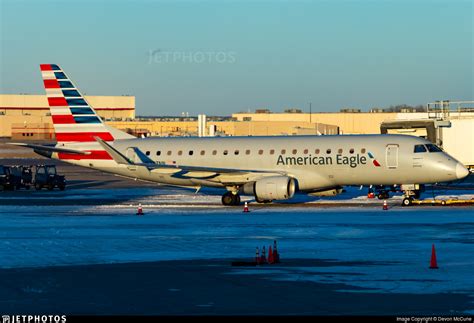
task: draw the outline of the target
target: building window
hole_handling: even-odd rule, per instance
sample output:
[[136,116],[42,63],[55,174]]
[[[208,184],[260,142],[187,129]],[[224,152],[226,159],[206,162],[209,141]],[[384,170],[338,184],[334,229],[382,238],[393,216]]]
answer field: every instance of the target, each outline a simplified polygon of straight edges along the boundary
[[234,153],[235,155],[239,155],[239,150],[235,150]]
[[293,149],[292,152],[292,154],[295,154],[293,155],[297,154],[297,149]]
[[355,150],[352,148],[351,148],[349,152],[351,153],[349,154],[353,154]]
[[285,155],[286,153],[286,149],[282,149],[281,151],[281,155]]
[[263,154],[263,150],[260,149],[258,152],[259,155],[262,155]]
[[172,153],[172,151],[167,151],[167,155],[170,156]]
[[216,155],[217,153],[217,151],[215,150],[213,150],[212,155]]
[[276,150],[272,149],[270,151],[270,155],[274,155],[275,151]]
[[178,151],[178,155],[181,156],[182,155],[182,151],[180,151],[182,150]]
[[361,151],[362,154],[366,153],[366,149],[364,148],[362,148]]
[[319,154],[320,153],[320,149],[316,149],[315,152],[315,154]]
[[328,154],[332,153],[331,152],[331,149],[327,149],[326,152]]
[[308,149],[304,149],[303,153],[306,154],[308,154],[309,150],[308,152]]
[[343,149],[338,149],[338,154],[342,154],[343,153]]
[[193,156],[193,151],[191,149],[189,152],[190,157],[192,154]]
[[223,155],[228,155],[228,150],[224,150],[223,153]]
[[205,150],[201,150],[200,154],[203,155],[205,155]]
[[161,154],[161,151],[157,151],[156,154],[158,156],[162,155]]
[[146,151],[146,155],[149,156],[150,155],[150,151]]
[[251,151],[247,149],[245,152],[246,155],[249,155]]

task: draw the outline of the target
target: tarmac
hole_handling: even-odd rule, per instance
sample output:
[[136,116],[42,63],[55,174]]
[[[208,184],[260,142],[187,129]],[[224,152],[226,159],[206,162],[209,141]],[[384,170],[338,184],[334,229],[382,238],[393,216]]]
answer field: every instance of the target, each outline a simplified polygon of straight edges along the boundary
[[[200,192],[136,181],[36,157],[23,149],[0,144],[0,164],[57,164],[59,172],[66,175],[68,185],[65,191],[31,191],[0,192],[0,308],[3,313],[51,314],[206,315],[474,315],[474,208],[469,206],[445,207],[439,206],[401,208],[399,194],[389,201],[389,210],[384,211],[380,200],[368,200],[364,191],[349,187],[341,196],[328,198],[297,196],[294,203],[282,202],[258,206],[251,197],[244,197],[250,204],[250,213],[242,213],[242,207],[224,207],[220,204],[221,190],[204,189]],[[256,247],[268,246],[278,240],[282,264],[233,268],[232,261],[253,261]],[[474,195],[473,176],[459,184],[436,187],[428,194],[469,198]],[[432,243],[436,245],[439,269],[429,269]],[[144,216],[136,216],[138,204],[143,206]]]

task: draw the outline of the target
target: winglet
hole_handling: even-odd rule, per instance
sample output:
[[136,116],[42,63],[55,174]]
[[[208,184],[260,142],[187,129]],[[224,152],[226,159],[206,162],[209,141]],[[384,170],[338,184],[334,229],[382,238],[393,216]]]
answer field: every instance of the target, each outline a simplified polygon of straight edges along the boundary
[[102,147],[113,159],[115,161],[119,164],[133,165],[133,163],[126,157],[103,140],[97,136],[94,136],[94,138]]

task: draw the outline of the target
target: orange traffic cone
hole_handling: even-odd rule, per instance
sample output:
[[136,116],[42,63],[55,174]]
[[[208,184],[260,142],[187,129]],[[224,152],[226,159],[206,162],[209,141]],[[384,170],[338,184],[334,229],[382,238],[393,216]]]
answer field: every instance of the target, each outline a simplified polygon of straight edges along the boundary
[[383,205],[383,210],[388,210],[388,207],[387,202],[388,201],[384,200]]
[[245,202],[243,212],[248,213],[246,212],[251,212],[249,211],[248,202]]
[[436,254],[435,246],[433,243],[432,247],[432,251],[430,263],[430,269],[438,269]]
[[265,246],[262,247],[261,261],[260,259],[261,264],[266,264],[267,262],[265,248]]
[[256,249],[255,261],[257,265],[260,264],[261,259],[260,258],[259,249],[257,246]]
[[274,263],[279,263],[280,261],[280,256],[277,250],[277,244],[276,240],[274,240],[273,255],[273,259]]
[[273,247],[269,246],[268,253],[268,263],[270,264],[274,264],[274,256],[272,250],[272,248]]
[[141,204],[141,202],[138,207],[138,209],[136,215],[140,215],[138,216],[144,215],[143,210]]

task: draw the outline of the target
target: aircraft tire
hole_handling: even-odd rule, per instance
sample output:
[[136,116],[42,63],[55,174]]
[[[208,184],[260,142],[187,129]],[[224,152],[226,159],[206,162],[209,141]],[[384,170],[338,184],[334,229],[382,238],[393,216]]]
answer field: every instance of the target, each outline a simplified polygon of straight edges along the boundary
[[240,200],[240,195],[238,194],[232,194],[234,199],[233,204],[235,206],[236,206],[240,205],[241,199]]
[[233,192],[226,192],[222,197],[221,202],[222,200],[222,204],[226,206],[230,206],[234,205],[235,201],[234,194],[231,193]]
[[411,206],[412,204],[412,199],[410,198],[404,198],[402,202],[402,206]]

